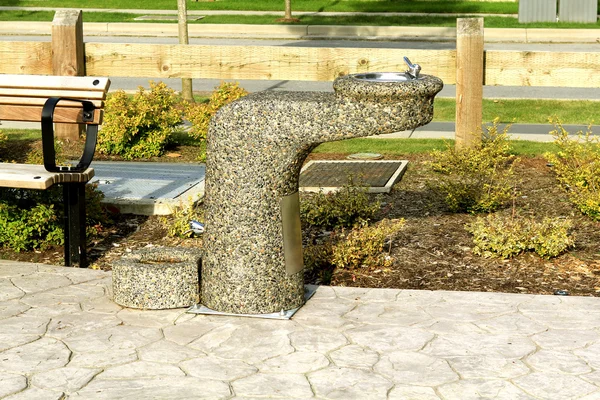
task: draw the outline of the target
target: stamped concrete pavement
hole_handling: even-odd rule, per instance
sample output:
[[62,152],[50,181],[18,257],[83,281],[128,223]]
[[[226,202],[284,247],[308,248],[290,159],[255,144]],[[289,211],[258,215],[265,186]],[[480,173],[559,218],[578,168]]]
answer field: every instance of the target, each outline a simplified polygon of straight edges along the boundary
[[111,301],[111,273],[0,260],[0,398],[13,399],[256,399],[260,398],[317,399],[600,399],[600,299],[593,298],[484,293],[319,287],[312,299],[289,321],[186,314],[184,309],[153,311],[124,309]]

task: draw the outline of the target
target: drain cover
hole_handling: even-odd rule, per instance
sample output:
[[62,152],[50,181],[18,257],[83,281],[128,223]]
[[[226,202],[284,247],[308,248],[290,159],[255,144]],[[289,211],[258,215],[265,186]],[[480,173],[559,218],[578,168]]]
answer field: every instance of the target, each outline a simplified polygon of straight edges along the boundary
[[348,182],[350,178],[359,185],[368,187],[368,191],[372,193],[389,193],[392,187],[402,176],[409,161],[403,160],[381,160],[365,161],[359,160],[345,161],[323,161],[309,161],[303,168],[300,177],[300,189],[304,191],[313,192],[323,191],[328,192],[337,190]]
[[378,153],[356,153],[348,156],[347,159],[354,160],[378,160],[383,159],[383,155],[382,155]]

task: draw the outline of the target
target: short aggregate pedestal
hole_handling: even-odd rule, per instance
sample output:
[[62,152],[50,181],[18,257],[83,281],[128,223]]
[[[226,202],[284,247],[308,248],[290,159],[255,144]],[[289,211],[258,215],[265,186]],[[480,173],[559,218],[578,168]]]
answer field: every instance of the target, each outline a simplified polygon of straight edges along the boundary
[[114,302],[125,307],[144,309],[165,309],[187,307],[199,302],[199,271],[201,260],[201,252],[197,249],[192,249],[160,247],[137,250],[124,256],[112,264]]
[[248,314],[267,314],[295,308],[304,304],[303,265],[298,193],[300,169],[307,155],[320,143],[345,139],[390,133],[418,127],[431,121],[433,114],[433,98],[444,86],[439,78],[426,75],[413,79],[407,76],[404,82],[372,82],[352,76],[339,77],[334,83],[335,93],[301,92],[258,92],[242,98],[222,108],[211,121],[208,137],[206,180],[204,249],[201,286],[201,301],[204,306],[223,313]]

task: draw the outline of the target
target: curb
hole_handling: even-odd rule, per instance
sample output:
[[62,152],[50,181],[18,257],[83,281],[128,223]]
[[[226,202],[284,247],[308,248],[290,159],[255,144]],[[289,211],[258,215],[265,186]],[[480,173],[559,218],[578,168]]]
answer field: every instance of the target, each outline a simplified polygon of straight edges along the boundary
[[[188,37],[201,38],[250,38],[295,39],[339,39],[404,41],[413,40],[442,41],[455,41],[457,30],[453,27],[429,27],[371,26],[287,25],[219,24],[192,24],[188,26]],[[600,29],[539,29],[517,28],[486,28],[485,33],[485,42],[541,43],[600,43]],[[84,23],[84,34],[88,36],[147,36],[178,37],[178,24],[134,23]],[[9,21],[1,23],[0,34],[5,35],[51,35],[52,22],[24,22]]]

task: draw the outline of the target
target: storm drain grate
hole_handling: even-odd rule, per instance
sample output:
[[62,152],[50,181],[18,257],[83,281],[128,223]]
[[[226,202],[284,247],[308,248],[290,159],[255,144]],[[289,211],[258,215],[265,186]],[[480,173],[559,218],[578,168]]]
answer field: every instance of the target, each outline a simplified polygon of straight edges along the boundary
[[345,160],[327,161],[319,160],[309,162],[303,167],[300,177],[300,187],[301,191],[316,192],[321,191],[328,192],[337,190],[344,185],[348,183],[350,178],[355,184],[368,187],[368,191],[372,193],[389,193],[392,187],[402,176],[409,161],[403,160],[387,160],[365,161],[356,160],[350,161]]

